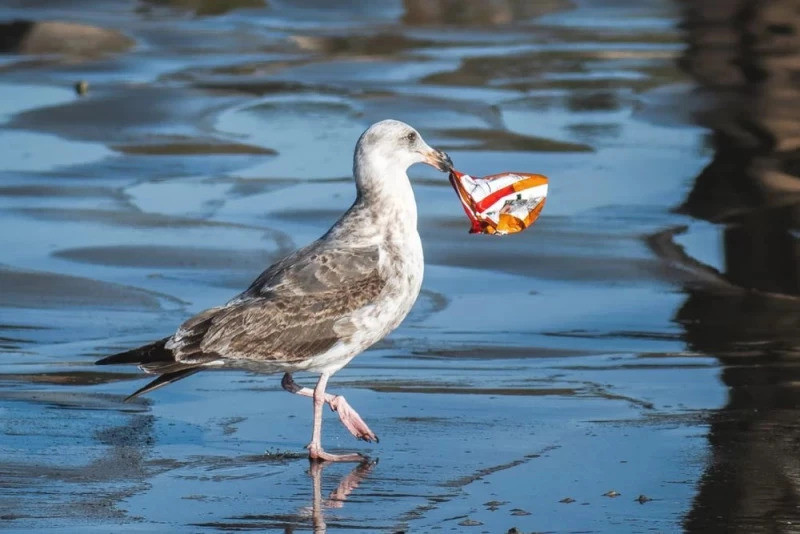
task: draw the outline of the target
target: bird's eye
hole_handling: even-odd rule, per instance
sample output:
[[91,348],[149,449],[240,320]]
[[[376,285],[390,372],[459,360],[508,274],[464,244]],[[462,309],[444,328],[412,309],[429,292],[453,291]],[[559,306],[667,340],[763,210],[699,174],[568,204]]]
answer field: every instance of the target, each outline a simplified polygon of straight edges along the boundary
[[417,133],[415,132],[410,132],[406,137],[409,142],[412,142],[416,141],[417,137]]

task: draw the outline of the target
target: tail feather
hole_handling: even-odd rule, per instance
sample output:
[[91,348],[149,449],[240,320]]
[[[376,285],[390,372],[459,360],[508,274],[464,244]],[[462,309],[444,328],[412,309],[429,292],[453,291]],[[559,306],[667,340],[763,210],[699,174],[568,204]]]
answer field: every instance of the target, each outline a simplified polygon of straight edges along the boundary
[[95,362],[96,365],[126,364],[138,365],[142,370],[151,373],[157,373],[161,375],[126,398],[125,402],[145,393],[149,392],[191,375],[199,371],[203,368],[198,362],[188,363],[176,361],[175,356],[171,350],[164,347],[170,338],[165,338],[153,343],[134,349],[109,356]]
[[202,367],[191,367],[176,371],[160,375],[159,377],[150,382],[127,397],[123,402],[127,402],[138,396],[143,394],[165,386],[169,384],[187,377],[202,370]]

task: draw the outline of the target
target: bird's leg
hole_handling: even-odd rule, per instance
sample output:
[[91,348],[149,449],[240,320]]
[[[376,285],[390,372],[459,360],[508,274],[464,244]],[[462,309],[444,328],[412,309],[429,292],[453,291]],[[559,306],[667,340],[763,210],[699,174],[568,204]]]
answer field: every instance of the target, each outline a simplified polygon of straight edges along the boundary
[[311,441],[307,447],[309,450],[309,457],[312,459],[317,459],[323,451],[321,443],[322,415],[322,407],[324,403],[325,388],[328,380],[328,376],[322,373],[312,395],[313,403],[313,416],[312,437]]
[[[324,394],[324,402],[328,404],[333,411],[337,412],[341,422],[354,437],[368,442],[379,441],[377,435],[372,431],[359,415],[349,404],[343,396],[339,395]],[[314,390],[308,388],[302,387],[295,383],[290,373],[285,373],[281,382],[283,389],[292,393],[312,398],[314,397]]]
[[322,416],[322,409],[325,402],[325,389],[329,376],[323,373],[320,378],[313,392],[313,424],[312,439],[310,443],[307,447],[309,450],[309,457],[311,460],[328,461],[352,461],[361,462],[365,460],[365,457],[357,453],[338,455],[331,454],[324,451],[321,444]]

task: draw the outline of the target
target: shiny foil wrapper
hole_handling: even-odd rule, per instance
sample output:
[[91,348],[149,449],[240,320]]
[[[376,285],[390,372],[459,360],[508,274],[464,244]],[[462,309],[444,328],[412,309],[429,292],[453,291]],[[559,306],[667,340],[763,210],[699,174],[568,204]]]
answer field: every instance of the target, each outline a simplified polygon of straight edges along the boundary
[[470,233],[479,233],[501,235],[519,232],[529,227],[538,219],[544,206],[548,190],[548,179],[544,176],[536,174],[514,173],[509,172],[480,177],[473,177],[452,169],[449,178],[471,223]]

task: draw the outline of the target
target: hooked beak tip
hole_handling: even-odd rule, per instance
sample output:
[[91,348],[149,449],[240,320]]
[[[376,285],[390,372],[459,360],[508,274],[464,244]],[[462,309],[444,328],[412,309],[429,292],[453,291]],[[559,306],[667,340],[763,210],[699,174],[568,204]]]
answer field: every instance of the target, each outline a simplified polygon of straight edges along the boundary
[[453,163],[448,154],[435,148],[428,156],[425,162],[443,172],[450,172],[453,168]]

